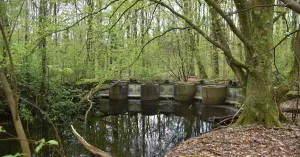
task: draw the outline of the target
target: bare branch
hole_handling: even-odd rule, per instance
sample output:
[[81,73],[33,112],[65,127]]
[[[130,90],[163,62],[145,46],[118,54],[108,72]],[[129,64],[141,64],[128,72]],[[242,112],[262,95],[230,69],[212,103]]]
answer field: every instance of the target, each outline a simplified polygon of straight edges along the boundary
[[228,24],[233,33],[239,38],[250,51],[254,50],[254,48],[250,41],[246,38],[234,24],[234,23],[226,14],[226,13],[211,0],[205,0],[207,4],[215,9],[222,17]]
[[20,16],[20,15],[22,12],[25,1],[23,1],[23,2],[17,16],[16,15],[15,20],[9,35],[8,34],[8,38],[9,44],[11,42],[11,38],[15,29],[16,25],[17,25],[17,21]]
[[280,17],[285,16],[286,12],[283,12],[279,14],[274,18],[273,19],[273,23],[275,23]]
[[82,145],[91,152],[96,155],[98,155],[104,157],[112,157],[112,155],[97,148],[91,145],[83,139],[79,133],[77,133],[77,132],[71,124],[71,127],[74,134]]
[[192,27],[185,27],[181,28],[175,27],[177,28],[171,28],[167,30],[161,34],[157,36],[154,37],[146,42],[142,47],[138,55],[132,63],[127,67],[126,66],[123,70],[122,68],[123,71],[125,68],[128,68],[132,66],[139,58],[146,47],[146,46],[156,39],[161,37],[168,33],[169,32],[173,31],[174,30],[180,30],[189,29]]
[[128,7],[120,16],[114,24],[110,27],[108,31],[110,32],[121,19],[125,13],[131,9],[133,7],[140,1],[142,0],[136,0],[133,4]]
[[[224,52],[225,56],[229,54],[230,52],[231,51],[211,38],[202,30],[197,26],[190,20],[186,17],[177,12],[172,8],[163,2],[162,1],[154,0],[149,0],[156,3],[157,3],[166,8],[173,13],[173,14],[182,19],[188,24],[195,30],[203,36],[206,40],[222,50]],[[233,58],[231,58],[231,62],[236,65],[241,67],[247,70],[248,68],[248,67],[240,62]],[[229,57],[231,56],[226,56]]]

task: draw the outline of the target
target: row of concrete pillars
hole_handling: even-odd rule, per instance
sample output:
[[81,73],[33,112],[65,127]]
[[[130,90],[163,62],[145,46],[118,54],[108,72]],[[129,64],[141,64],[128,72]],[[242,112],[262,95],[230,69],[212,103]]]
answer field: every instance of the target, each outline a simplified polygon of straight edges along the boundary
[[214,85],[187,83],[164,84],[154,83],[132,84],[128,84],[128,82],[119,82],[119,83],[110,88],[109,91],[106,91],[109,99],[116,100],[121,100],[128,99],[128,97],[134,97],[144,101],[148,101],[157,100],[160,98],[173,98],[177,101],[188,101],[196,99],[202,99],[202,104],[213,105],[219,105],[224,104],[226,100],[231,99],[235,99],[238,92],[234,89],[241,89],[236,87],[234,88],[230,88],[224,85]]

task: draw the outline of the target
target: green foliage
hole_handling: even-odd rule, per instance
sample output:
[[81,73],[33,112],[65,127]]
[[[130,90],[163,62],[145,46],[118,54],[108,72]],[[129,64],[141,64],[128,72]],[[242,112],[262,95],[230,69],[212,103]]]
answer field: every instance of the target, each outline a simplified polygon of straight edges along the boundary
[[19,109],[20,113],[20,116],[24,119],[30,122],[33,122],[34,119],[30,110],[26,104],[22,103],[20,105],[20,111]]
[[38,153],[44,145],[45,143],[45,139],[44,138],[42,139],[41,140],[36,142],[37,143],[34,143],[39,145],[35,148],[35,152]]
[[3,129],[1,125],[0,128],[0,133],[5,133],[7,131]]
[[44,138],[42,139],[41,140],[36,142],[35,144],[38,144],[36,148],[35,147],[35,152],[38,153],[42,148],[42,147],[47,145],[50,146],[58,146],[58,142],[55,140],[50,140],[46,142]]
[[25,156],[27,154],[21,153],[17,153],[14,155],[5,155],[2,157],[14,157]]

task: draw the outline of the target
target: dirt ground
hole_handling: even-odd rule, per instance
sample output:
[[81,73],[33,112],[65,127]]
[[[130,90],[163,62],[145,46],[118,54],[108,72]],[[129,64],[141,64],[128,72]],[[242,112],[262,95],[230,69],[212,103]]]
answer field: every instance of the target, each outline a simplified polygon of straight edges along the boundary
[[[204,134],[198,137],[195,137],[188,140],[177,145],[175,148],[165,155],[165,157],[193,157],[198,156],[203,157],[232,156],[254,157],[258,156],[269,157],[300,157],[300,130],[299,121],[295,123],[290,123],[284,124],[284,128],[265,128],[262,126],[255,125],[243,127],[229,127],[212,131]],[[284,104],[287,105],[295,105],[296,101],[295,100]],[[291,118],[290,112],[286,117]],[[298,120],[300,119],[300,115],[298,115]]]

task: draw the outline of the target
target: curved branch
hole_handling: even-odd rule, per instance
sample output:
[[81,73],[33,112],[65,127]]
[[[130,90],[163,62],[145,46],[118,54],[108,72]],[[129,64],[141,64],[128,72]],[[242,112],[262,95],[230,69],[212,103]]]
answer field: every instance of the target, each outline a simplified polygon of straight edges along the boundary
[[15,20],[11,30],[10,29],[10,34],[8,36],[8,40],[10,44],[12,36],[17,24],[17,21],[20,16],[20,15],[22,12],[25,1],[24,0],[19,11],[16,17],[15,16]]
[[114,11],[110,16],[109,19],[110,20],[121,7],[127,0],[124,0]]
[[113,22],[113,25],[108,29],[109,33],[121,19],[125,13],[131,9],[133,7],[140,1],[142,0],[136,0],[133,4],[128,7],[120,16],[114,24]]
[[97,148],[91,145],[82,138],[84,137],[80,137],[82,136],[78,133],[77,132],[71,124],[71,127],[72,131],[81,144],[87,149],[94,154],[97,155],[104,157],[112,157],[112,155]]
[[[169,32],[173,31],[174,30],[180,30],[189,29],[192,27],[187,27],[179,28],[175,27],[177,28],[171,28],[167,30],[161,34],[157,36],[154,37],[146,42],[142,47],[138,55],[132,63],[127,67],[125,67],[127,68],[131,67],[139,58],[146,47],[146,46],[156,39],[161,37],[168,33]],[[124,67],[124,69],[122,69],[122,70],[126,69]]]
[[299,14],[300,14],[300,4],[293,0],[281,0],[285,5],[285,7],[289,8],[295,12]]
[[[276,49],[282,42],[292,35],[298,32],[300,32],[300,29],[299,29],[297,30],[296,30],[288,34],[279,41],[275,46],[263,53],[252,58],[250,62],[254,61],[255,59],[262,56],[267,54],[271,51]],[[300,58],[300,52],[299,54],[299,60]]]
[[216,41],[211,38],[202,30],[198,27],[190,20],[186,17],[177,12],[172,8],[163,2],[162,1],[154,0],[149,0],[151,1],[161,5],[162,6],[166,8],[173,13],[173,14],[182,19],[188,24],[195,30],[199,33],[209,42],[215,46],[221,49],[224,53],[224,55],[231,58],[231,62],[236,65],[242,67],[244,69],[248,70],[248,66],[240,62],[233,58],[232,57],[227,55],[230,54],[230,50],[228,49],[224,46],[220,44]]
[[211,0],[205,0],[207,4],[215,9],[222,17],[227,23],[232,31],[244,44],[250,51],[254,50],[254,46],[251,43],[240,31],[234,24],[232,20],[226,15],[226,13]]

